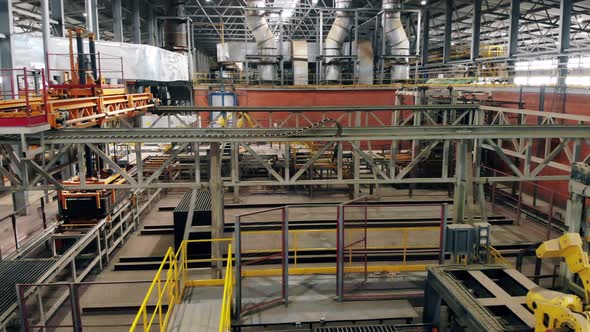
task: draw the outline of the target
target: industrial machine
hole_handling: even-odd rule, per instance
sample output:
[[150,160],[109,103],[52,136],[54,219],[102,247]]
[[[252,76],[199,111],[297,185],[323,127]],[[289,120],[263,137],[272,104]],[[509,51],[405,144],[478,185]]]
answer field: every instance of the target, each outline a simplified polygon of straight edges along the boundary
[[[61,54],[46,54],[48,63],[55,67],[44,70],[16,69],[0,69],[0,80],[10,81],[9,88],[1,90],[0,103],[0,127],[15,126],[33,126],[48,124],[54,129],[70,127],[89,127],[100,126],[117,119],[134,117],[156,106],[158,102],[148,90],[138,93],[128,93],[125,84],[122,58],[101,54],[96,50],[95,35],[80,28],[68,31],[69,41],[69,53]],[[84,49],[84,37],[88,38],[88,53]],[[74,50],[74,41],[76,45],[76,54]]]
[[567,233],[559,238],[544,242],[536,251],[537,257],[542,258],[562,257],[571,273],[575,273],[578,277],[583,288],[583,299],[573,294],[567,294],[538,287],[532,289],[527,293],[526,301],[528,308],[534,312],[535,318],[535,332],[542,332],[566,329],[566,331],[590,332],[590,311],[586,311],[590,302],[590,265],[587,254],[583,249],[581,236],[576,233]]

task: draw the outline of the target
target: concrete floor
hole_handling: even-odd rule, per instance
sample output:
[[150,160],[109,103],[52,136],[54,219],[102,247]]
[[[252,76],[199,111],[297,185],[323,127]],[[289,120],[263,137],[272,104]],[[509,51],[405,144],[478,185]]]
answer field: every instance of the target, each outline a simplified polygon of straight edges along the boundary
[[[408,300],[368,301],[359,301],[337,302],[335,298],[336,281],[334,276],[320,275],[308,275],[306,276],[289,276],[289,305],[277,304],[268,308],[244,315],[241,324],[246,326],[251,325],[307,323],[364,321],[377,320],[414,320],[418,315]],[[247,283],[242,292],[243,304],[254,303],[260,303],[260,298],[272,299],[270,292],[277,296],[276,290],[280,283],[280,278],[273,277],[254,283]]]
[[[28,214],[25,216],[16,216],[16,224],[19,243],[23,243],[43,230],[43,226],[40,199],[45,196],[43,191],[33,191],[29,193],[29,206],[27,209]],[[0,198],[0,218],[4,218],[0,222],[0,257],[3,257],[15,250],[14,230],[10,216],[13,211],[13,206],[12,195],[7,195]],[[47,221],[47,225],[49,225],[57,220],[57,212],[58,210],[57,203],[51,199],[46,203],[45,208]],[[54,192],[50,197],[55,196]]]
[[[396,317],[417,317],[419,313],[406,301],[387,301],[353,302],[342,305],[334,301],[334,276],[309,276],[290,279],[290,303],[288,307],[278,306],[250,315],[244,323],[257,324],[265,322],[310,321],[319,321],[323,318],[330,320],[377,319]],[[113,265],[122,257],[139,257],[162,256],[173,243],[172,235],[141,235],[139,230],[130,236],[100,274],[95,275],[90,281],[151,281],[156,271],[115,271]],[[182,331],[181,324],[190,320],[190,324],[203,321],[203,331],[208,330],[218,319],[214,315],[220,305],[221,296],[219,290],[193,289],[185,304],[176,308],[174,320],[170,326],[173,331]],[[545,240],[547,228],[523,218],[520,225],[500,225],[492,227],[492,244],[530,243]],[[251,203],[297,203],[338,202],[349,200],[346,193],[316,193],[313,199],[303,193],[290,193],[283,190],[273,194],[253,192],[249,194],[242,192],[241,201],[244,205]],[[82,304],[89,308],[113,305],[120,302],[130,306],[146,292],[142,286],[119,291],[94,288],[87,290],[82,298]],[[173,225],[172,211],[159,211],[158,207],[176,206],[185,192],[177,191],[164,196],[144,218],[143,225]],[[396,207],[392,208],[375,208],[370,211],[370,218],[389,218],[393,215],[398,219],[422,217],[439,217],[439,208]],[[415,190],[412,198],[407,197],[407,190],[397,190],[382,187],[382,199],[389,201],[448,199],[446,191]],[[331,207],[307,208],[294,208],[290,210],[290,221],[336,220],[335,209]],[[116,315],[95,313],[87,317],[89,324],[94,321],[131,322],[134,316],[132,312],[121,312]],[[382,289],[391,289],[398,285],[394,275],[371,275],[373,284]],[[29,227],[19,228],[19,235],[26,236],[37,231],[39,215],[33,210],[28,217],[23,217]],[[300,239],[309,246],[334,247],[333,239],[324,235]],[[233,223],[235,215],[261,209],[257,208],[232,208],[225,211],[226,223]],[[8,246],[4,240],[12,237],[10,221],[0,225],[0,237],[3,249]],[[489,204],[489,213],[502,214],[514,217],[513,212],[498,206],[492,211]],[[251,221],[277,220],[278,215],[267,214],[254,217]],[[359,211],[350,211],[351,218],[364,215]],[[232,203],[231,193],[226,193],[225,198],[226,204]],[[47,206],[54,216],[57,210],[55,204]],[[5,196],[0,203],[5,205],[10,196]],[[543,273],[551,270],[544,267]],[[209,313],[201,315],[194,312]],[[334,264],[321,264],[327,266]]]

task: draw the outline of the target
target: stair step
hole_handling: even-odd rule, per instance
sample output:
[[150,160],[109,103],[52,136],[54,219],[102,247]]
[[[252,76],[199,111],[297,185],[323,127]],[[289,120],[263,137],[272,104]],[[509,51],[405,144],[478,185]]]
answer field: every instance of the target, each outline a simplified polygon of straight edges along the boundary
[[120,263],[141,262],[160,262],[162,261],[164,257],[162,256],[128,256],[126,257],[121,257],[119,260]]
[[154,225],[144,225],[143,228],[146,229],[173,229],[174,225],[172,224],[165,224],[159,225],[161,224],[158,224]]
[[174,229],[164,228],[160,229],[147,229],[141,230],[140,235],[163,235],[174,234]]

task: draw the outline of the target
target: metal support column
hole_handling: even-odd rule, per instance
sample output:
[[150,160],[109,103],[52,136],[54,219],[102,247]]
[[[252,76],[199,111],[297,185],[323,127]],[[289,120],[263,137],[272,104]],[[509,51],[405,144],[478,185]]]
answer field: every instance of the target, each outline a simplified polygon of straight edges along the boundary
[[453,223],[457,224],[465,222],[464,221],[466,190],[466,177],[467,159],[466,161],[467,143],[464,139],[456,143],[457,148],[456,157],[455,173],[456,180],[454,188],[453,213]]
[[518,34],[520,14],[520,4],[521,0],[511,0],[510,13],[509,39],[508,46],[508,58],[514,58],[514,57],[518,51]]
[[[358,151],[354,151],[353,158],[353,177],[356,181],[360,179],[360,156]],[[357,182],[353,186],[353,199],[360,197],[360,186]],[[355,127],[360,127],[362,119],[362,112],[355,112]],[[361,147],[361,141],[357,141],[354,143]]]
[[148,45],[156,46],[155,45],[155,21],[153,9],[151,6],[147,9],[147,41]]
[[[211,197],[212,219],[212,238],[214,239],[221,238],[223,233],[224,220],[223,213],[224,206],[223,199],[223,186],[221,174],[221,155],[219,142],[210,142],[210,185]],[[222,252],[221,248],[223,244],[222,242],[212,244],[212,258],[222,258]],[[222,267],[223,262],[220,259],[217,263],[217,271],[220,272]]]
[[473,10],[472,29],[471,52],[471,61],[474,61],[480,57],[480,40],[481,20],[481,16],[482,0],[473,0]]
[[570,46],[570,37],[571,21],[573,4],[573,0],[561,0],[560,3],[559,28],[559,34],[558,45],[560,54],[558,68],[559,68],[558,85],[564,87],[566,83],[568,56],[564,54]]
[[141,30],[140,9],[140,1],[138,0],[133,0],[132,11],[132,19],[133,39],[133,43],[140,44],[141,44]]
[[[14,54],[12,47],[12,37],[14,33],[13,17],[12,12],[12,0],[0,0],[0,34],[4,35],[4,38],[0,38],[0,68],[14,68],[13,62]],[[3,80],[2,91],[10,91],[11,89],[9,80]]]
[[452,27],[452,22],[454,7],[454,0],[446,0],[445,26],[444,42],[443,47],[443,62],[445,63],[451,60],[451,49],[452,45],[451,41]]
[[426,65],[428,63],[429,49],[429,44],[430,22],[430,10],[429,8],[425,8],[423,12],[423,18],[422,37],[422,41],[421,62],[422,66]]
[[86,29],[87,31],[95,33],[95,39],[98,40],[99,38],[98,14],[97,0],[85,0],[86,25]]
[[123,42],[124,40],[123,29],[122,8],[121,4],[121,0],[112,0],[112,10],[113,20],[114,42]]
[[55,36],[60,37],[65,37],[64,12],[63,4],[63,0],[51,0],[51,8],[50,17],[53,22],[54,20],[53,27],[53,31]]
[[42,24],[43,51],[43,57],[45,65],[45,68],[48,68],[48,60],[47,55],[49,52],[50,39],[51,35],[50,30],[49,7],[49,0],[41,0]]

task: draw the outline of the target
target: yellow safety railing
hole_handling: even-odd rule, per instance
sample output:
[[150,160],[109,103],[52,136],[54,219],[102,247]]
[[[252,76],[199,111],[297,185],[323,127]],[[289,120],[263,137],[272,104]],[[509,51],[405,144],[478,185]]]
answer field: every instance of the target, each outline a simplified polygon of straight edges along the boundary
[[219,328],[219,332],[227,332],[231,331],[231,313],[233,293],[233,286],[234,282],[233,277],[233,261],[231,253],[231,243],[228,248],[228,252],[227,263],[225,273],[225,278],[223,296],[221,311]]
[[509,266],[513,265],[509,263],[501,254],[498,250],[490,246],[489,251],[490,249],[490,253],[489,258],[490,262],[488,263],[507,265],[505,266]]
[[[181,243],[180,247],[175,253],[172,247],[168,249],[152,282],[129,330],[131,332],[138,330],[151,331],[152,327],[158,327],[160,331],[166,331],[172,313],[175,305],[180,303],[186,287],[201,286],[224,286],[224,303],[222,309],[221,324],[231,327],[231,299],[233,292],[233,257],[231,245],[232,238],[218,238],[220,239],[186,240]],[[188,244],[201,242],[216,243],[229,242],[227,264],[225,279],[218,279],[192,280],[188,274],[190,263],[209,263],[226,261],[223,257],[200,259],[189,259],[187,251]],[[153,306],[153,311],[147,309]],[[231,283],[228,289],[227,283]]]
[[[407,255],[409,249],[437,249],[440,233],[440,227],[436,226],[430,227],[399,227],[377,228],[352,228],[344,230],[346,243],[354,243],[366,235],[366,249],[377,250],[401,250],[403,255],[402,264],[408,264]],[[333,252],[336,248],[336,229],[305,229],[301,230],[289,230],[289,250],[293,258],[293,268],[297,268],[300,258],[300,254],[304,252]],[[282,230],[264,230],[260,231],[242,231],[242,253],[247,254],[277,253],[282,250],[281,246]],[[349,246],[345,250],[349,263],[351,263],[354,251],[364,249],[364,245],[358,244]]]
[[[173,249],[169,248],[165,255],[163,260],[150,286],[129,331],[135,331],[141,321],[143,325],[143,331],[150,331],[153,325],[156,323],[160,331],[164,331],[166,328],[175,304],[179,303],[180,299],[179,280],[179,273],[178,263],[175,257]],[[151,305],[150,301],[154,294],[154,290],[157,299],[153,310],[150,314],[148,311],[148,305]],[[167,272],[163,271],[167,266]],[[164,274],[166,278],[162,281]]]

